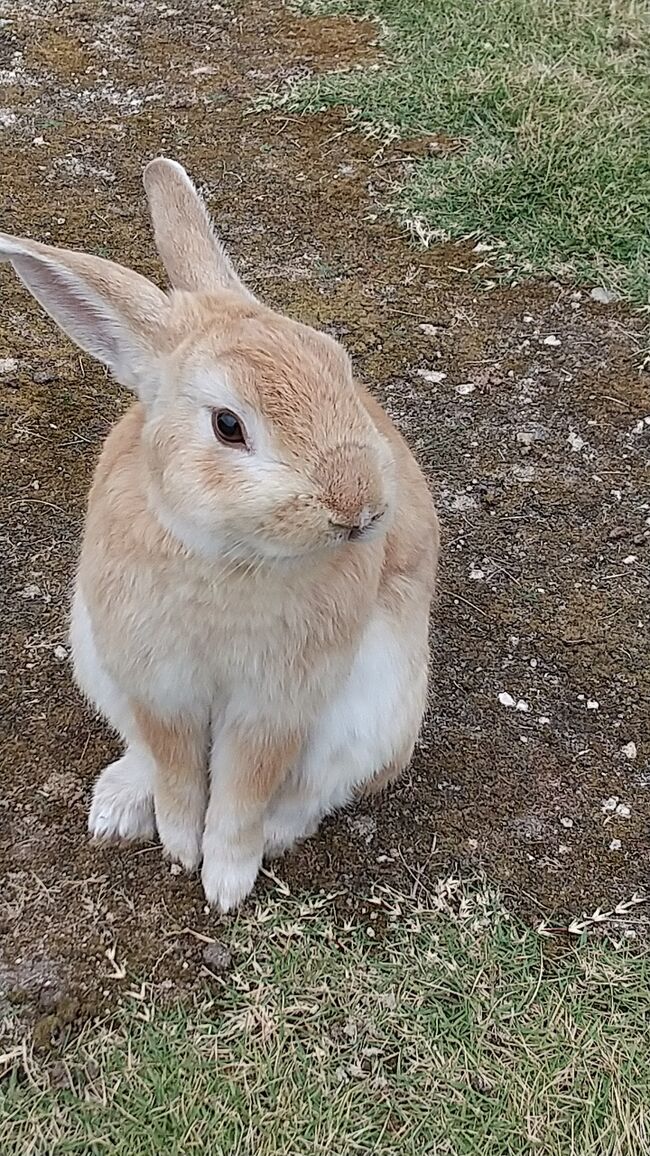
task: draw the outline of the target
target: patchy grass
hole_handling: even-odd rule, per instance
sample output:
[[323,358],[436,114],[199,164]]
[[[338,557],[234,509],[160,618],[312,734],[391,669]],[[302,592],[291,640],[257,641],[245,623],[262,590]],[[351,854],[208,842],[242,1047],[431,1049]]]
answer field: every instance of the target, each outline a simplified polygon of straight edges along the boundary
[[379,18],[384,29],[384,46],[390,63],[377,69],[331,75],[298,87],[290,96],[294,107],[308,110],[341,104],[380,136],[432,133],[443,138],[443,150],[415,164],[396,205],[422,238],[457,238],[473,233],[505,245],[519,272],[546,272],[604,285],[641,303],[650,301],[650,7],[632,0],[504,0],[470,4],[456,0],[305,0],[308,11],[346,11]]
[[233,970],[206,979],[206,995],[192,1006],[160,1005],[151,989],[125,978],[124,1007],[113,1020],[90,1026],[55,1059],[17,1048],[0,1059],[6,1071],[0,1090],[3,1156],[113,1153],[117,1156],[186,1156],[191,1153],[315,1156],[326,1153],[473,1156],[542,1153],[546,1156],[613,1156],[649,1150],[650,994],[648,958],[602,940],[563,950],[510,919],[495,894],[447,879],[423,903],[381,890],[368,903],[364,925],[337,917],[329,897],[301,902],[282,894],[224,927]]

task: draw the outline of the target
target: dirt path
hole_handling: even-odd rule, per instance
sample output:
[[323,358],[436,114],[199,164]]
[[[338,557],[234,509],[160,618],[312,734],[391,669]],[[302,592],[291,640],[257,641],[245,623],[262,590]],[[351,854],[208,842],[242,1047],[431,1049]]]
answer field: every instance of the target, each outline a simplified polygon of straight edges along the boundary
[[[204,186],[223,235],[255,288],[277,306],[339,335],[413,444],[431,479],[444,523],[445,550],[435,628],[431,717],[411,777],[384,800],[337,818],[280,866],[291,887],[344,888],[353,899],[372,881],[405,883],[444,870],[457,859],[506,886],[524,914],[578,912],[625,898],[648,881],[650,802],[648,637],[650,502],[647,473],[650,426],[634,431],[650,410],[648,374],[640,371],[645,341],[637,318],[560,287],[490,290],[473,269],[486,259],[468,246],[418,252],[379,210],[395,167],[373,161],[373,148],[334,116],[310,119],[249,112],[251,98],[293,74],[372,58],[373,29],[340,21],[299,21],[261,2],[234,8],[191,0],[179,10],[124,0],[0,5],[0,217],[2,228],[109,255],[157,276],[140,183],[141,164],[161,150],[181,160]],[[204,912],[199,883],[170,873],[157,848],[98,850],[85,839],[85,816],[91,780],[116,751],[113,741],[82,707],[65,662],[67,600],[91,469],[105,432],[126,403],[99,368],[80,358],[3,271],[0,325],[1,461],[5,523],[2,533],[2,744],[0,778],[0,997],[34,1000],[44,1013],[76,1014],[58,998],[67,991],[89,1007],[116,988],[107,951],[156,984],[196,978],[202,945],[182,930],[213,931],[219,921]],[[521,706],[502,706],[500,693]]]

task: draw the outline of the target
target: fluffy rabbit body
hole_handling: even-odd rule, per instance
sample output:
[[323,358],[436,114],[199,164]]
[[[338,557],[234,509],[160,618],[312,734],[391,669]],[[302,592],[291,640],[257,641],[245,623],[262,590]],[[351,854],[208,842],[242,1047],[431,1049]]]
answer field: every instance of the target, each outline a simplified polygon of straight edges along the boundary
[[241,283],[215,235],[202,202],[181,166],[161,158],[146,167],[145,181],[158,247],[173,288],[168,295],[136,273],[96,257],[0,235],[0,257],[10,261],[32,294],[79,345],[106,365],[139,399],[113,429],[103,447],[91,491],[72,608],[71,639],[77,685],[125,740],[125,754],[101,773],[94,788],[88,828],[96,838],[137,839],[159,836],[166,853],[191,871],[201,865],[206,898],[225,912],[251,891],[264,855],[282,851],[315,830],[322,817],[363,790],[377,789],[399,774],[410,760],[426,704],[429,618],[438,549],[438,524],[427,485],[411,453],[380,406],[353,379],[347,355],[334,340],[265,308]]

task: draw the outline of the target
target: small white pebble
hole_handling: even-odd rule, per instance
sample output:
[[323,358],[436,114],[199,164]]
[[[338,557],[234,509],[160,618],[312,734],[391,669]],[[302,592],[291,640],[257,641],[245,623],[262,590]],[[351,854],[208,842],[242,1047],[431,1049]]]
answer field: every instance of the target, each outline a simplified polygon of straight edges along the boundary
[[35,584],[29,584],[22,589],[21,596],[22,598],[32,600],[36,598],[41,594],[41,590],[39,586]]
[[590,298],[598,303],[606,305],[615,302],[617,299],[617,295],[614,291],[602,286],[595,286],[590,292]]
[[33,144],[36,146],[43,146],[45,143],[44,137],[40,136],[33,139]]
[[182,872],[182,868],[180,864],[174,863],[170,863],[170,873],[175,876],[179,876]]
[[561,345],[561,340],[555,335],[549,335],[543,340],[543,344],[547,346],[553,347],[557,347]]
[[613,796],[605,800],[603,804],[602,803],[601,811],[606,814],[615,812],[619,802],[619,796]]
[[523,713],[528,713],[530,709],[529,704],[525,700],[521,699],[516,702],[516,710]]
[[636,744],[632,741],[630,741],[621,748],[621,752],[625,758],[631,760],[635,760],[637,756],[637,749]]
[[568,439],[567,439],[573,453],[574,452],[578,452],[583,449],[585,444],[583,439],[573,430],[569,432]]
[[437,336],[440,328],[432,324],[426,323],[422,323],[419,327],[422,332],[428,336],[432,337]]
[[609,851],[617,851],[621,850],[622,844],[620,839],[612,839],[609,845]]
[[456,386],[456,391],[459,395],[464,396],[472,393],[475,389],[475,385],[470,382],[465,382],[467,383],[462,383]]
[[587,699],[587,710],[599,710],[599,704],[597,700]]
[[565,844],[560,844],[558,847],[558,852],[563,855],[567,855],[570,851],[570,847]]
[[440,383],[446,379],[447,375],[445,372],[432,370],[418,370],[416,374],[428,383],[436,384]]
[[629,805],[619,802],[614,812],[622,818],[629,818],[631,813]]
[[538,721],[540,725],[548,725],[550,722],[550,718],[544,715],[539,717]]
[[524,314],[523,317],[523,321],[527,324],[531,324],[534,320],[533,316],[529,314]]
[[565,816],[560,818],[560,823],[564,828],[569,829],[574,826],[574,822],[572,818]]
[[468,848],[471,850],[478,850],[478,841],[473,838],[469,838],[467,842]]
[[538,664],[537,659],[534,658],[530,660],[529,664],[532,670],[536,669]]
[[68,658],[68,653],[66,649],[62,645],[58,645],[54,648],[53,653],[54,657],[59,661],[63,661]]
[[508,692],[503,691],[498,694],[498,700],[504,707],[508,708],[512,708],[516,706],[516,703],[514,699]]
[[472,566],[469,574],[469,578],[476,581],[485,579],[485,575],[484,571],[479,568]]
[[627,555],[623,560],[623,564],[630,565],[634,564],[637,560],[637,555]]
[[18,366],[17,360],[13,358],[4,358],[0,360],[0,373],[2,374],[15,372]]

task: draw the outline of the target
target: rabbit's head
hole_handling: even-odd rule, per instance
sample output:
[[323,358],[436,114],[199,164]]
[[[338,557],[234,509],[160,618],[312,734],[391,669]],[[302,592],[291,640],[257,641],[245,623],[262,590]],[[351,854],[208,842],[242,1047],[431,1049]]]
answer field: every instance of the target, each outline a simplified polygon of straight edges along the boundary
[[159,250],[173,289],[167,294],[139,274],[93,255],[56,249],[31,241],[0,235],[0,259],[8,260],[36,299],[78,345],[110,368],[118,380],[137,394],[145,409],[142,444],[148,494],[154,511],[169,531],[191,549],[207,556],[290,558],[354,541],[362,543],[385,531],[391,515],[394,465],[389,445],[371,419],[343,348],[330,337],[278,314],[261,304],[242,284],[214,232],[205,207],[181,165],[159,158],[145,169],[145,184]]

